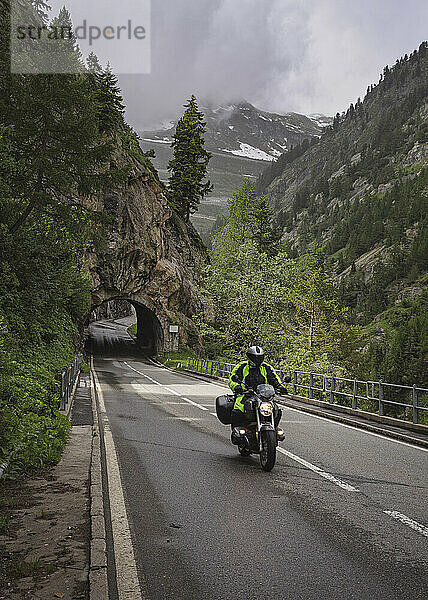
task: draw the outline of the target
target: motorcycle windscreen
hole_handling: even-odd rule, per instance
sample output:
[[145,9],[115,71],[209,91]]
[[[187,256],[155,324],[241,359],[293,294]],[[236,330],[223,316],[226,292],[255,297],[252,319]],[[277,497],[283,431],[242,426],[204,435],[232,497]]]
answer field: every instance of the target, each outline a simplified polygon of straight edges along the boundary
[[268,400],[272,399],[275,395],[275,390],[272,385],[266,384],[261,384],[258,386],[256,391],[260,398],[265,399],[263,400]]

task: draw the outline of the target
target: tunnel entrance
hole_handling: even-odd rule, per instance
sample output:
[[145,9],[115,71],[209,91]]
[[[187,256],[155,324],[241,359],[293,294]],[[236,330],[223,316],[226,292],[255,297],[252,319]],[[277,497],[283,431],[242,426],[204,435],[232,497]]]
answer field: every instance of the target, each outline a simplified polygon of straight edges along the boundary
[[[130,327],[136,323],[136,336],[138,345],[144,354],[151,356],[155,356],[158,352],[164,350],[164,335],[162,326],[159,320],[153,311],[143,304],[127,298],[114,298],[104,302],[92,310],[89,321],[93,322],[107,320],[121,321],[121,324]],[[135,335],[135,326],[131,332]]]
[[154,313],[144,305],[136,303],[132,303],[136,311],[137,323],[137,336],[138,344],[145,353],[151,355],[156,355],[158,351],[163,350],[163,330],[160,322]]

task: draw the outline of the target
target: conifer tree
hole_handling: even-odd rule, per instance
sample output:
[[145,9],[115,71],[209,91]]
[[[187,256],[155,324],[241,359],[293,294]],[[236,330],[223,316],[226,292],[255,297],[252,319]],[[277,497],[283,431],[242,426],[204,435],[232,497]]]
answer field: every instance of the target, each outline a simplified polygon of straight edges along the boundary
[[[105,133],[110,133],[123,121],[124,107],[123,100],[117,78],[112,71],[109,63],[106,68],[95,73],[96,77],[96,98],[98,105],[98,115],[100,132]],[[90,65],[97,70],[98,67],[93,58],[91,58]]]
[[199,111],[196,98],[193,94],[190,99],[184,106],[186,110],[183,116],[178,122],[172,145],[173,157],[168,165],[168,169],[171,173],[168,186],[171,205],[188,221],[191,213],[197,211],[200,202],[212,189],[211,181],[204,181],[211,154],[206,151],[204,136],[206,125],[204,121],[204,115]]
[[281,233],[278,227],[274,224],[273,217],[273,211],[266,196],[262,195],[254,198],[253,206],[250,213],[252,224],[252,238],[258,251],[266,253],[269,256],[275,256],[281,249],[280,243]]
[[51,6],[44,0],[31,0],[31,3],[35,10],[38,14],[41,17],[46,21],[48,17],[47,12],[51,11]]
[[102,68],[98,58],[95,54],[95,53],[91,52],[88,56],[86,60],[87,67],[90,73],[100,73],[102,70]]

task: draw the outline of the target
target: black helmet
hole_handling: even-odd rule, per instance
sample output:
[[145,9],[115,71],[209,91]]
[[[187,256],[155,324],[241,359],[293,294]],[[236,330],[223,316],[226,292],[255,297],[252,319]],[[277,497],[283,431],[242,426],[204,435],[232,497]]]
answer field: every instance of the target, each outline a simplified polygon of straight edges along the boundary
[[262,348],[258,346],[251,346],[247,351],[246,355],[250,363],[254,366],[258,367],[263,363],[264,359],[264,352]]

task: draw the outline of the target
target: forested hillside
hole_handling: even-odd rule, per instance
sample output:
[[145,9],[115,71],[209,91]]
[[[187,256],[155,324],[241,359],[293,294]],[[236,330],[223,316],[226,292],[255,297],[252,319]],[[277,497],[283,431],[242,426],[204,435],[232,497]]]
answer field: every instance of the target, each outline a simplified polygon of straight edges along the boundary
[[[36,467],[58,460],[67,438],[69,423],[58,411],[61,370],[82,347],[82,327],[91,306],[91,283],[85,272],[83,259],[87,248],[105,248],[105,224],[109,222],[105,214],[91,210],[85,199],[93,199],[128,182],[131,160],[138,160],[155,179],[156,174],[139,147],[136,136],[123,119],[124,108],[115,76],[107,69],[101,69],[94,56],[87,70],[81,62],[82,74],[11,75],[9,60],[9,2],[0,2],[0,200],[0,464],[11,457],[10,474],[25,468]],[[80,54],[74,43],[69,43],[67,60],[81,61]],[[129,164],[117,165],[118,152],[129,157]],[[64,8],[57,18],[65,24],[70,17]]]
[[364,350],[367,361],[366,374],[392,381],[405,383],[426,382],[427,323],[426,292],[428,244],[427,224],[428,108],[428,50],[425,41],[417,51],[398,60],[392,68],[386,66],[377,86],[370,85],[363,100],[359,99],[345,113],[336,115],[333,123],[319,140],[315,138],[284,154],[261,175],[258,181],[258,191],[267,192],[282,232],[282,238],[291,256],[299,256],[307,252],[314,244],[323,247],[329,267],[339,278],[342,300],[350,308],[350,323],[364,326],[367,338]]

